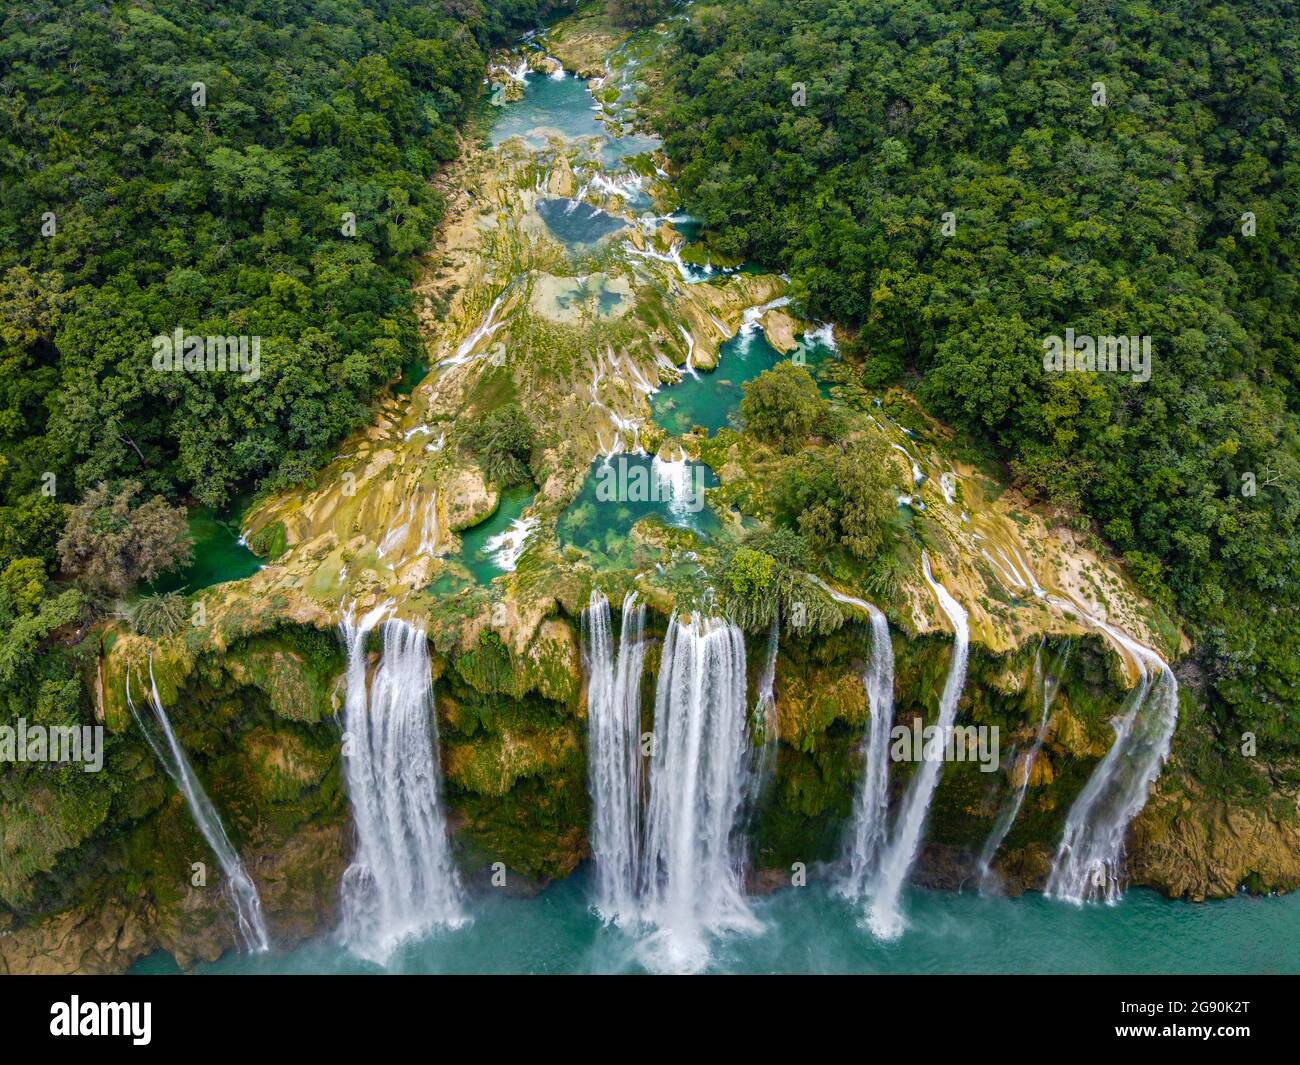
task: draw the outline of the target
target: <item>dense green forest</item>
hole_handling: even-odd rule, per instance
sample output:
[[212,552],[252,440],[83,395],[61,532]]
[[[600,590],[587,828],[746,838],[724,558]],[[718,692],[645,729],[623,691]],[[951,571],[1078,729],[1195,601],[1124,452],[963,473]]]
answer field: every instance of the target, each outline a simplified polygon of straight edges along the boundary
[[[444,206],[428,179],[457,152],[457,131],[479,94],[488,49],[538,22],[549,0],[238,0],[123,2],[39,0],[6,6],[0,21],[0,615],[0,700],[7,711],[47,722],[77,717],[76,646],[87,612],[81,591],[49,584],[74,561],[90,594],[120,592],[189,548],[175,540],[176,505],[196,500],[220,507],[239,488],[297,483],[325,461],[332,443],[368,420],[369,402],[421,353],[410,295],[415,253],[427,248]],[[259,338],[257,372],[157,373],[153,337],[185,334]],[[67,542],[65,504],[82,502],[75,543]],[[36,654],[51,633],[56,654]]]
[[[1226,743],[1253,729],[1274,753],[1300,748],[1300,646],[1295,624],[1300,550],[1300,390],[1300,13],[1281,1],[1061,4],[1048,0],[729,0],[690,8],[667,84],[655,98],[691,212],[717,255],[751,258],[789,271],[806,312],[855,330],[848,352],[871,387],[901,384],[1001,460],[1031,499],[1081,508],[1150,596],[1179,612],[1197,649],[1187,677],[1203,677]],[[1069,328],[1079,335],[1152,337],[1152,376],[1044,372],[1044,340]]]
[[[871,387],[901,384],[999,458],[1031,498],[1081,508],[1149,595],[1180,612],[1223,727],[1300,745],[1300,656],[1294,634],[1300,500],[1297,129],[1300,16],[1283,2],[1065,5],[1026,0],[725,0],[672,20],[676,59],[654,101],[692,211],[715,252],[788,269],[805,311],[854,330],[847,352]],[[50,718],[75,713],[74,645],[88,614],[82,592],[52,582],[80,558],[83,573],[110,573],[99,592],[118,592],[146,574],[121,563],[141,551],[184,558],[166,503],[225,504],[236,491],[307,480],[342,436],[366,422],[371,399],[420,355],[409,282],[444,207],[428,178],[456,152],[456,133],[478,94],[487,50],[561,5],[545,0],[237,0],[203,3],[54,1],[8,6],[0,22],[0,694],[13,712]],[[1044,373],[1042,341],[1065,332],[1152,336],[1152,376]],[[154,372],[155,337],[183,334],[259,337],[257,374]],[[613,5],[620,22],[646,22],[666,6],[631,0]],[[53,633],[60,654],[35,655]],[[120,558],[92,557],[107,539]]]

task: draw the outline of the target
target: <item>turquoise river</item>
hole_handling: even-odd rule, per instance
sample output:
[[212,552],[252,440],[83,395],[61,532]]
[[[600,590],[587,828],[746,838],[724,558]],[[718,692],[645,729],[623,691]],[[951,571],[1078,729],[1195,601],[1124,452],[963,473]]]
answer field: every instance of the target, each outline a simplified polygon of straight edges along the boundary
[[[752,901],[764,931],[755,935],[728,935],[712,941],[709,972],[738,974],[1113,973],[1300,973],[1300,894],[1277,898],[1242,898],[1199,904],[1169,901],[1147,890],[1133,890],[1118,905],[1073,906],[1030,893],[1018,899],[913,891],[904,900],[910,928],[899,940],[884,945],[859,926],[856,911],[819,883],[785,889]],[[411,943],[392,960],[388,972],[465,974],[478,973],[571,974],[642,973],[636,957],[638,936],[605,926],[589,911],[587,879],[580,873],[527,899],[490,889],[471,906],[472,924]],[[291,950],[260,956],[232,954],[196,970],[202,973],[359,973],[382,971],[349,953],[330,935]],[[169,955],[153,955],[133,968],[136,973],[177,972]]]

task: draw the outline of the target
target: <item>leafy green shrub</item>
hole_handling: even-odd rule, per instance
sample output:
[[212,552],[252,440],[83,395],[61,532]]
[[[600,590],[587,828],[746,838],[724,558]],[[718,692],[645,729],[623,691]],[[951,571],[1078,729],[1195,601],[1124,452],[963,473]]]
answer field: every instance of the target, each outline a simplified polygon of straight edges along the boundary
[[800,451],[782,470],[773,491],[780,516],[797,528],[809,545],[821,552],[843,551],[860,560],[872,559],[881,552],[893,534],[896,510],[892,477],[885,444],[876,438],[858,438],[843,445]]
[[260,529],[249,539],[248,546],[253,553],[261,557],[273,560],[285,551],[287,545],[286,540],[286,530],[283,522],[278,521],[269,524]]
[[532,423],[519,404],[512,402],[502,406],[472,424],[467,434],[467,444],[477,454],[487,479],[502,489],[529,481],[531,456],[535,441]]
[[745,384],[740,409],[747,431],[760,439],[777,445],[787,450],[803,442],[823,425],[826,417],[827,405],[818,392],[817,385],[807,369],[790,362],[782,362]]

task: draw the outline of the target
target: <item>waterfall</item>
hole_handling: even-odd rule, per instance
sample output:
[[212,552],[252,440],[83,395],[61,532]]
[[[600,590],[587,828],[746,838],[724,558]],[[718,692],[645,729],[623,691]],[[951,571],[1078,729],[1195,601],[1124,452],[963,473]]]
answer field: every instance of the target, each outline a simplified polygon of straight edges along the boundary
[[437,489],[432,489],[423,517],[420,542],[418,548],[418,553],[422,556],[429,556],[435,553],[439,537],[439,531],[437,505]]
[[703,468],[693,466],[684,449],[679,449],[677,458],[669,460],[656,453],[651,462],[652,500],[665,502],[670,512],[675,516],[684,517],[700,510],[704,502]]
[[[915,770],[904,798],[894,831],[880,859],[879,871],[872,889],[872,899],[867,918],[870,929],[879,939],[895,939],[902,933],[903,921],[899,908],[899,900],[904,883],[918,852],[928,808],[940,776],[943,760],[941,756],[925,757]],[[922,564],[924,576],[954,628],[952,656],[940,701],[937,728],[945,736],[953,725],[965,680],[969,642],[969,632],[966,612],[941,583],[934,580],[927,553],[922,550]]]
[[402,941],[439,925],[455,927],[463,923],[458,879],[450,857],[445,826],[428,647],[424,631],[393,617],[383,622],[383,655],[367,693],[367,637],[392,606],[384,603],[356,624],[351,611],[340,626],[347,653],[347,685],[345,707],[345,777],[353,808],[357,837],[356,853],[342,880],[343,939],[355,953],[382,964]]
[[604,594],[594,588],[582,617],[584,662],[588,678],[589,776],[593,808],[591,840],[596,879],[594,908],[604,921],[622,923],[635,917],[638,869],[641,794],[640,715],[640,683],[644,653],[643,635],[645,608],[633,591],[624,597],[617,657],[614,653],[609,604]]
[[1042,643],[1036,652],[1034,666],[1035,690],[1039,692],[1041,709],[1039,721],[1031,747],[1025,757],[1017,763],[1018,784],[1013,799],[1002,811],[982,850],[977,866],[977,875],[982,892],[990,887],[990,869],[992,861],[1014,822],[1023,803],[1033,768],[1042,746],[1050,719],[1050,711],[1060,686],[1060,681],[1068,658],[1070,645],[1067,641],[1056,663],[1045,672],[1042,661]]
[[757,682],[756,700],[751,723],[751,734],[763,741],[755,748],[755,766],[750,781],[750,806],[756,804],[774,772],[779,731],[775,697],[775,680],[777,659],[779,651],[779,611],[774,611],[769,631],[765,657]]
[[521,517],[513,520],[508,528],[488,538],[483,545],[482,552],[489,557],[495,566],[504,572],[514,571],[532,533],[539,523],[537,517]]
[[658,930],[640,945],[643,963],[653,969],[682,972],[701,970],[710,958],[704,935],[724,931],[758,931],[760,927],[741,894],[741,855],[734,835],[746,790],[746,661],[743,635],[733,623],[696,616],[684,622],[674,614],[662,647],[656,693],[649,807],[642,858],[643,915]]
[[481,340],[490,338],[507,323],[503,322],[496,322],[496,315],[510,290],[509,285],[506,290],[500,293],[491,303],[479,327],[461,342],[453,355],[439,360],[438,365],[448,367],[462,364],[471,360],[471,353]]
[[694,377],[699,377],[693,365],[695,341],[693,334],[680,324],[677,326],[685,339],[687,346],[687,352],[684,366],[685,372]]
[[887,619],[880,610],[864,603],[868,610],[872,632],[871,656],[864,677],[870,712],[867,755],[855,802],[848,875],[837,888],[847,899],[857,900],[866,896],[872,879],[877,873],[879,860],[887,837],[889,738],[893,722],[894,682],[894,657]]
[[184,797],[194,822],[214,853],[224,874],[239,933],[248,952],[261,953],[269,951],[269,939],[263,916],[260,897],[225,829],[219,815],[194,772],[189,760],[175,734],[158,692],[149,655],[149,699],[155,723],[165,742],[159,743],[145,724],[131,696],[131,683],[129,669],[126,678],[126,696],[129,709],[164,768]]
[[856,797],[849,857],[849,872],[836,888],[845,898],[855,901],[871,894],[887,836],[889,738],[893,722],[893,683],[894,659],[887,619],[877,607],[863,600],[838,591],[819,578],[812,575],[812,581],[839,603],[856,607],[868,615],[872,629],[872,654],[863,680],[867,692],[870,714],[867,757]]
[[1167,757],[1178,716],[1178,683],[1168,665],[1154,652],[1093,617],[1091,621],[1134,657],[1140,666],[1141,678],[1113,723],[1117,736],[1069,811],[1046,890],[1047,895],[1077,903],[1089,900],[1119,901],[1123,893],[1121,881],[1124,863],[1124,845],[1128,826],[1145,804],[1149,791]]
[[779,647],[779,612],[774,611],[773,618],[770,626],[764,666],[758,682],[758,707],[767,710],[775,705],[774,689],[776,664]]

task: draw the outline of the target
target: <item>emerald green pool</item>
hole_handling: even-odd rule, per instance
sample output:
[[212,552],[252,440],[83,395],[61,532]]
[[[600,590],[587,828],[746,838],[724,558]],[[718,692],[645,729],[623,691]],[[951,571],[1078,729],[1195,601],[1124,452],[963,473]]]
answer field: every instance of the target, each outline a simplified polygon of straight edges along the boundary
[[[676,469],[681,479],[675,488],[667,482],[663,467],[646,455],[619,454],[593,462],[580,493],[560,517],[558,531],[561,544],[574,546],[590,554],[594,565],[603,568],[626,568],[632,564],[628,534],[637,522],[648,517],[670,527],[689,530],[707,539],[720,529],[717,517],[704,500],[702,490],[717,487],[720,482],[708,465],[688,460]],[[689,492],[682,492],[683,483],[688,486]]]
[[545,150],[553,133],[567,139],[600,137],[600,160],[607,166],[617,166],[630,157],[654,150],[661,143],[658,139],[640,134],[612,137],[597,117],[594,100],[584,80],[571,76],[553,78],[543,74],[529,73],[526,78],[523,99],[492,109],[489,142],[495,147],[514,137],[520,137],[528,148],[537,151]]
[[531,487],[522,485],[503,490],[497,509],[487,520],[461,533],[462,549],[457,559],[467,568],[479,583],[486,584],[508,570],[500,563],[509,556],[501,554],[502,540],[521,519],[522,514],[530,506],[535,494]]
[[188,527],[193,540],[192,562],[188,567],[161,575],[151,588],[155,592],[182,591],[188,593],[223,582],[245,578],[257,572],[264,563],[241,540],[240,523],[249,501],[242,497],[224,511],[218,512],[208,507],[194,507],[188,514]]
[[428,373],[430,368],[426,360],[419,358],[407,363],[403,366],[401,376],[393,387],[394,394],[401,396],[409,396]]
[[711,372],[701,372],[695,377],[688,375],[675,384],[664,387],[649,398],[655,422],[676,435],[683,435],[697,426],[705,427],[710,435],[731,423],[739,411],[743,385],[780,361],[781,355],[768,342],[761,329],[750,333],[742,333],[723,343],[720,349],[718,366]]
[[[712,940],[710,972],[727,973],[941,974],[1300,973],[1300,893],[1280,898],[1240,898],[1199,904],[1169,901],[1150,891],[1132,890],[1119,905],[1074,907],[1033,894],[1016,900],[913,891],[904,898],[911,927],[899,940],[885,946],[859,927],[857,912],[823,885],[815,883],[750,900],[763,929],[758,935],[728,935]],[[393,962],[392,970],[413,973],[618,973],[642,971],[635,958],[640,932],[605,928],[589,910],[586,877],[580,874],[553,885],[532,899],[511,898],[493,891],[471,903],[472,925],[411,943]],[[198,970],[209,973],[360,973],[381,971],[347,953],[327,934],[293,950],[260,957],[229,955]],[[171,957],[161,953],[138,963],[134,973],[177,972]]]
[[699,371],[697,376],[686,375],[680,381],[664,387],[649,398],[655,422],[676,435],[682,435],[697,427],[704,427],[710,436],[720,429],[737,423],[744,385],[786,358],[795,358],[816,376],[818,367],[833,354],[833,349],[817,339],[801,340],[796,350],[783,357],[768,341],[763,331],[757,328],[742,332],[721,344],[717,368],[711,371]]

